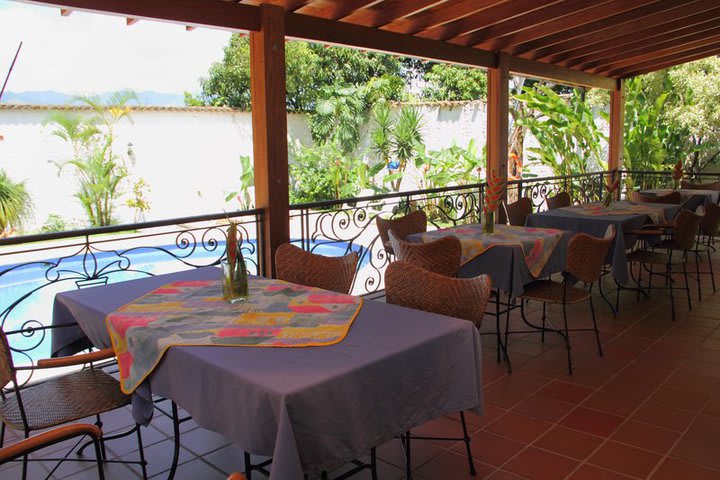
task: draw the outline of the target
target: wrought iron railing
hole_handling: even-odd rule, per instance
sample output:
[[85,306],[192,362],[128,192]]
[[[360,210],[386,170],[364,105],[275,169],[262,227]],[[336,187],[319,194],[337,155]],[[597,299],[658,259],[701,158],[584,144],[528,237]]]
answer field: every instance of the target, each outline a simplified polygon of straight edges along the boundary
[[262,210],[246,211],[199,216],[64,232],[15,237],[0,240],[0,326],[7,335],[16,363],[32,364],[35,359],[49,355],[49,330],[63,327],[51,324],[50,317],[54,295],[59,292],[182,270],[219,264],[225,254],[226,226],[229,220],[237,222],[242,236],[241,246],[250,274],[265,274],[261,249]]

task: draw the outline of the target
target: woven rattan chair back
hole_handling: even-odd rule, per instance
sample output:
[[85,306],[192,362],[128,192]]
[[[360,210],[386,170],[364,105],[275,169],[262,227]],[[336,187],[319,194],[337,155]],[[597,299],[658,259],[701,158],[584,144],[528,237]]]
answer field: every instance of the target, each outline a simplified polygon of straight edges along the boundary
[[509,224],[515,226],[525,226],[527,218],[532,212],[532,207],[533,207],[531,199],[527,197],[523,197],[517,201],[507,205],[506,209],[508,218],[507,219]]
[[275,255],[277,278],[285,281],[346,294],[350,292],[358,261],[358,255],[355,251],[341,257],[330,257],[307,252],[294,245],[288,243],[279,246]]
[[15,379],[15,371],[11,352],[7,338],[4,332],[0,329],[0,388],[2,388]]
[[471,321],[477,325],[481,323],[492,287],[491,279],[486,275],[470,278],[451,278],[428,271],[404,261],[395,261],[386,268],[385,279],[386,299],[388,303]]
[[687,250],[691,250],[695,248],[696,239],[700,226],[700,217],[689,211],[681,209],[675,218],[672,236],[672,241],[677,248]]
[[703,207],[706,213],[700,218],[700,229],[703,234],[709,236],[716,236],[720,227],[720,205],[714,204],[709,204]]
[[409,234],[427,232],[427,217],[424,211],[418,210],[410,213],[402,217],[391,219],[384,219],[379,216],[376,217],[376,225],[383,245],[387,253],[394,254],[389,240],[388,231],[392,229],[399,239],[404,240]]
[[548,209],[551,210],[571,206],[571,200],[570,196],[568,192],[563,191],[552,197],[547,197],[546,201]]
[[394,229],[388,232],[391,245],[397,260],[402,260],[424,269],[444,276],[453,277],[457,276],[460,265],[462,250],[462,246],[460,241],[457,237],[449,235],[430,242],[422,243],[413,243],[400,240],[395,234]]
[[704,190],[720,190],[720,181],[713,182],[709,183],[693,183],[684,179],[681,183],[681,188],[685,189]]
[[602,239],[582,233],[578,233],[573,236],[570,241],[568,247],[566,271],[578,280],[588,283],[593,283],[599,279],[608,252],[615,238],[616,233],[614,225],[610,225],[607,230],[605,235]]

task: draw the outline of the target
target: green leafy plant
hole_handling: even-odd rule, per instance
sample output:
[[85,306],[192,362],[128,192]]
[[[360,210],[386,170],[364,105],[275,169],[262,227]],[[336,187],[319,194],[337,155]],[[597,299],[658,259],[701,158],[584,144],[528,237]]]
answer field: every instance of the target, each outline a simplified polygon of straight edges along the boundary
[[17,182],[11,179],[5,170],[0,170],[0,237],[5,237],[10,235],[21,226],[23,221],[28,217],[32,210],[32,202],[27,190],[24,182]]
[[132,188],[132,197],[126,201],[126,206],[127,206],[135,210],[134,220],[136,224],[144,219],[144,214],[150,210],[150,204],[146,196],[150,189],[149,185],[145,181],[144,179],[140,178],[134,184]]
[[367,179],[367,168],[357,157],[350,155],[345,155],[333,144],[301,146],[293,153],[294,159],[290,166],[291,189],[290,196],[291,203],[302,203],[336,199],[350,198],[356,196],[363,187],[363,179]]
[[239,190],[230,193],[226,196],[225,201],[229,202],[236,198],[239,203],[239,210],[245,210],[250,209],[254,207],[253,199],[249,189],[254,186],[254,172],[251,158],[248,156],[240,156],[241,170]]
[[119,121],[126,118],[131,121],[128,101],[139,101],[136,95],[129,91],[119,91],[111,95],[107,102],[102,102],[98,97],[78,97],[77,101],[90,108],[91,115],[80,115],[70,112],[54,112],[47,121],[55,127],[51,134],[71,144],[74,158],[64,162],[51,162],[57,166],[59,175],[66,168],[73,169],[78,180],[78,189],[75,195],[81,203],[92,226],[106,226],[111,224],[116,200],[123,194],[122,182],[129,176],[124,160],[113,151],[115,137],[114,130]]

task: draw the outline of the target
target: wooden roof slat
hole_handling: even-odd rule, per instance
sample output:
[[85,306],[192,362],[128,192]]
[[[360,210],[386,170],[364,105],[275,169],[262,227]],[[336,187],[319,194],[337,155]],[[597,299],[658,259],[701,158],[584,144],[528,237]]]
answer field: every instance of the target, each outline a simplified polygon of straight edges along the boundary
[[[518,32],[533,26],[553,21],[577,14],[582,11],[593,7],[596,3],[585,0],[563,0],[563,1],[543,7],[504,21],[489,27],[451,39],[450,41],[457,44],[492,50],[496,48],[484,48],[483,45],[489,45],[498,38]],[[605,4],[609,0],[603,0],[600,4]]]
[[538,9],[557,3],[562,0],[553,0],[543,3],[541,3],[536,0],[509,0],[495,6],[465,17],[458,20],[424,30],[417,35],[427,38],[444,41],[482,29]]
[[383,27],[386,30],[407,34],[414,34],[423,30],[445,24],[505,2],[507,0],[451,0],[414,15],[391,22]]
[[515,54],[524,58],[551,61],[549,57],[558,54],[593,43],[605,40],[656,24],[655,22],[667,21],[682,16],[680,12],[693,9],[689,14],[697,13],[713,7],[704,8],[707,2],[703,0],[695,0],[689,3],[685,0],[661,0],[661,1],[602,20],[581,26],[573,30],[558,33],[525,45],[515,49]]
[[648,61],[612,71],[613,75],[624,78],[630,76],[634,76],[659,70],[667,68],[703,58],[720,55],[720,43],[716,44],[710,45],[686,52],[682,52]]
[[572,62],[566,62],[562,65],[581,70],[587,70],[612,63],[617,60],[630,57],[635,53],[647,53],[670,46],[689,43],[704,38],[709,35],[714,35],[720,28],[717,19],[710,18],[707,22],[683,29],[679,32],[673,32],[652,36],[648,36],[635,42],[624,44],[612,49],[605,50],[597,54],[580,58]]
[[642,63],[671,54],[680,53],[715,44],[720,42],[720,27],[713,30],[713,35],[708,35],[700,34],[700,38],[695,41],[679,44],[668,42],[655,48],[652,46],[637,50],[631,53],[627,56],[619,57],[615,57],[612,61],[609,59],[602,61],[602,65],[587,69],[591,73],[595,73],[604,72]]
[[370,27],[381,27],[389,23],[425,10],[442,3],[446,0],[384,0],[384,1],[371,7],[357,11],[345,17],[343,20],[349,23]]
[[560,32],[574,29],[585,24],[601,20],[646,5],[656,2],[658,0],[614,0],[604,3],[598,3],[587,9],[562,18],[558,18],[552,21],[536,25],[516,33],[482,44],[476,45],[477,48],[483,48],[493,50],[502,50],[512,54],[514,53],[513,47]]
[[712,10],[670,22],[644,29],[637,30],[631,33],[591,44],[553,57],[553,63],[563,66],[572,66],[598,58],[606,52],[613,51],[619,47],[623,48],[636,42],[645,40],[662,41],[679,36],[695,33],[699,29],[705,29],[714,27],[720,18],[720,7]]
[[345,0],[341,2],[330,0],[314,0],[303,7],[295,10],[295,12],[327,19],[336,20],[342,19],[354,12],[370,5],[378,3],[383,0]]

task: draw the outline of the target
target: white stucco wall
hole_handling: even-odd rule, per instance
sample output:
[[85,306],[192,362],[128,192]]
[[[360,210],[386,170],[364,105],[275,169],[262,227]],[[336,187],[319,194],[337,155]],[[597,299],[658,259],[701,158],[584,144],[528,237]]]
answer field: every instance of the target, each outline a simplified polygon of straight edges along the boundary
[[[237,205],[225,203],[226,194],[237,189],[240,168],[239,155],[252,155],[251,113],[224,110],[174,109],[146,110],[132,112],[132,123],[124,120],[116,128],[115,150],[126,158],[128,142],[133,144],[135,164],[129,165],[132,181],[142,177],[151,187],[147,196],[152,209],[144,218],[151,220],[212,213],[234,209]],[[27,232],[39,229],[51,213],[75,220],[79,226],[85,224],[85,214],[74,195],[76,184],[72,169],[64,170],[60,176],[51,161],[62,162],[71,158],[70,145],[51,135],[52,127],[43,125],[52,111],[27,108],[9,108],[3,105],[0,109],[0,134],[5,137],[0,143],[0,168],[5,168],[13,179],[25,181],[34,203],[34,217],[26,225]],[[479,153],[485,142],[485,105],[480,101],[458,104],[421,104],[417,106],[424,116],[423,137],[428,149],[437,149],[455,144],[465,147],[474,137]],[[304,115],[288,114],[288,136],[307,145],[312,141]],[[133,221],[134,211],[122,205],[123,199],[116,210],[116,217],[123,223]],[[412,173],[407,180],[412,182]]]

